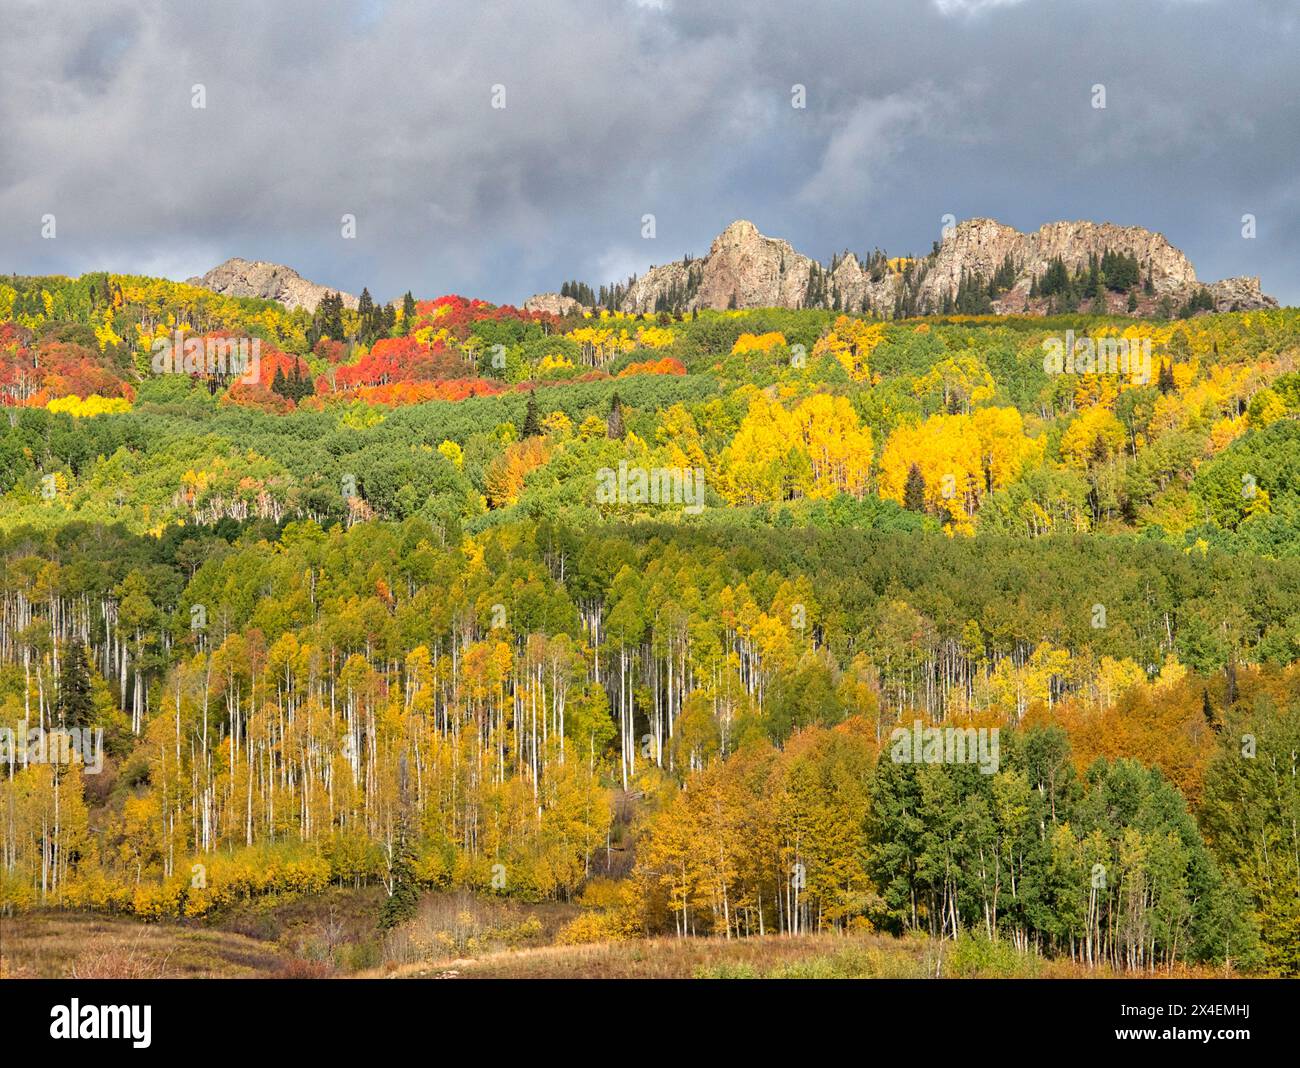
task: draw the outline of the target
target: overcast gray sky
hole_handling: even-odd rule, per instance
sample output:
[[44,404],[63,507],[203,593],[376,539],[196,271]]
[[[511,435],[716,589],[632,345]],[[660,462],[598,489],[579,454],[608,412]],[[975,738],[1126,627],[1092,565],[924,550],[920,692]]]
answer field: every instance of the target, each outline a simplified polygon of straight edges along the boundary
[[[945,216],[990,216],[1025,230],[1056,219],[1087,218],[1158,229],[1189,255],[1204,280],[1249,273],[1286,304],[1300,300],[1300,6],[1292,0],[540,0],[360,0],[221,0],[209,4],[128,0],[0,0],[0,272],[76,274],[100,268],[186,278],[233,256],[288,263],[315,281],[388,300],[409,288],[426,298],[448,292],[514,302],[575,276],[596,285],[706,248],[728,221],[741,216],[821,260],[842,249],[926,252]],[[343,214],[356,215],[356,240],[340,237]],[[41,238],[43,215],[56,216],[56,239]],[[1257,238],[1241,237],[1245,213],[1257,217]],[[656,238],[641,237],[644,214],[656,215]],[[806,86],[806,108],[791,107],[793,85]],[[1106,109],[1093,108],[1093,85],[1105,85]],[[207,108],[192,107],[194,85],[204,85]],[[492,108],[493,86],[505,86],[505,108]]]

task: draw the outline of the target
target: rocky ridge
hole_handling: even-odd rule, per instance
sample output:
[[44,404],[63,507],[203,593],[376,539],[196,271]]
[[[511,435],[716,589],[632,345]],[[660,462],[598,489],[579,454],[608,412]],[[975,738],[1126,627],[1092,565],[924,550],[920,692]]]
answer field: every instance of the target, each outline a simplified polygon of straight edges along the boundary
[[188,284],[207,289],[222,295],[234,297],[252,297],[277,301],[290,309],[301,307],[310,312],[315,310],[321,299],[329,293],[339,292],[346,307],[357,308],[358,297],[304,279],[298,272],[287,266],[261,261],[249,261],[239,258],[231,258],[201,276],[188,279]]
[[[993,298],[992,311],[1001,314],[1047,314],[1051,303],[1033,294],[1034,284],[1057,257],[1070,272],[1087,268],[1091,259],[1109,252],[1136,258],[1144,285],[1134,290],[1135,312],[1148,314],[1164,297],[1181,306],[1205,288],[1218,311],[1277,307],[1277,302],[1262,292],[1258,278],[1241,277],[1203,284],[1188,259],[1161,234],[1139,227],[1082,221],[1049,223],[1027,234],[988,218],[975,218],[952,227],[928,257],[886,260],[877,254],[866,264],[848,252],[827,267],[796,251],[788,242],[764,235],[748,220],[733,221],[713,242],[706,257],[655,266],[631,284],[619,307],[625,314],[677,310],[837,305],[847,310],[892,314],[901,297],[908,297],[916,313],[939,312],[956,297],[964,279],[978,275],[987,283],[1009,258],[1014,267],[1014,279]],[[1109,293],[1106,301],[1111,312],[1128,310],[1124,294]]]

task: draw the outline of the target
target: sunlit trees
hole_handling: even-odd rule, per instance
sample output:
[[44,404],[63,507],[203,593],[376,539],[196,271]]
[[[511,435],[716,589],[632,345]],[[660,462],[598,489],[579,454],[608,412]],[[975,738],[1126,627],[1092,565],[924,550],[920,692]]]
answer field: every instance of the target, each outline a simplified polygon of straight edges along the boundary
[[870,429],[860,427],[857,415],[846,398],[817,394],[801,402],[793,413],[798,429],[799,440],[811,467],[811,485],[809,497],[828,497],[842,492],[860,498],[866,489],[872,454],[872,441]]
[[913,467],[919,474],[927,509],[945,518],[955,531],[972,532],[974,520],[984,496],[1011,483],[1026,463],[1039,454],[1039,446],[1024,434],[1022,416],[1014,409],[992,407],[977,410],[974,415],[935,415],[921,423],[896,429],[886,441],[880,460],[880,492],[883,497],[906,505],[908,480],[912,482],[914,504],[919,480],[911,474]]
[[752,397],[747,414],[720,462],[725,494],[733,501],[781,501],[799,497],[829,497],[842,492],[859,498],[865,492],[872,459],[871,430],[861,427],[856,413],[845,398],[818,394],[801,401],[792,411],[760,394]]

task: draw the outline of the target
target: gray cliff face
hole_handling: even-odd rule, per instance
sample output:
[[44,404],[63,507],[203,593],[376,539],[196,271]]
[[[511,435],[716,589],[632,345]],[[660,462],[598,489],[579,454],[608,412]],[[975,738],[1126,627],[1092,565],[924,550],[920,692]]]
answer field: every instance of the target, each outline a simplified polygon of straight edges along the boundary
[[[1143,228],[1085,221],[1048,223],[1032,233],[1023,233],[989,218],[968,219],[948,231],[935,253],[915,262],[912,271],[925,273],[914,294],[918,305],[937,312],[947,299],[955,297],[963,276],[981,275],[987,282],[1009,256],[1015,267],[1014,283],[994,300],[994,311],[1004,314],[1046,314],[1049,302],[1029,297],[1032,284],[1056,257],[1072,272],[1108,251],[1136,257],[1143,279],[1150,278],[1152,292],[1140,294],[1137,312],[1149,313],[1163,297],[1182,304],[1204,287],[1219,311],[1277,307],[1276,301],[1261,292],[1258,278],[1235,278],[1206,284],[1199,281],[1191,262],[1161,234]],[[627,313],[652,313],[664,303],[681,305],[682,310],[804,306],[813,271],[823,271],[828,304],[836,292],[844,309],[889,314],[905,287],[903,272],[892,268],[867,269],[849,253],[829,272],[786,242],[762,234],[752,222],[740,220],[731,224],[714,240],[705,258],[656,266],[632,284],[619,309]],[[1113,293],[1106,297],[1110,311],[1127,311],[1127,297]]]
[[277,301],[290,309],[301,307],[313,312],[325,294],[339,292],[346,307],[357,308],[357,297],[309,281],[287,266],[265,262],[231,258],[200,277],[188,279],[188,284],[208,289],[219,294],[234,297],[252,297]]
[[553,292],[535,295],[524,302],[522,310],[528,312],[536,312],[552,314],[560,316],[582,312],[588,309],[576,299]]

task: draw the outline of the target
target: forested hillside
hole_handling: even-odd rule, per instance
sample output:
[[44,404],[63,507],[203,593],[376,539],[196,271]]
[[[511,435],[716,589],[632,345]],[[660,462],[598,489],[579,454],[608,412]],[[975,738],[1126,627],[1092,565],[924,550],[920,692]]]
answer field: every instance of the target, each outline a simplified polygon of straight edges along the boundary
[[[0,767],[0,905],[9,910],[60,907],[201,918],[244,900],[370,883],[386,890],[382,924],[399,924],[419,890],[473,887],[487,894],[583,901],[568,940],[869,929],[953,939],[971,930],[1032,953],[1133,970],[1202,961],[1275,975],[1300,972],[1300,312],[1274,309],[1158,320],[1112,316],[875,318],[819,308],[644,315],[526,312],[465,299],[323,302],[311,313],[151,278],[0,279],[0,725],[23,739],[52,728],[103,729],[102,768],[10,744]],[[996,767],[897,757],[895,731],[926,725],[999,731]],[[214,367],[208,341],[257,340],[254,367]],[[159,365],[158,350],[177,339],[181,361]]]

